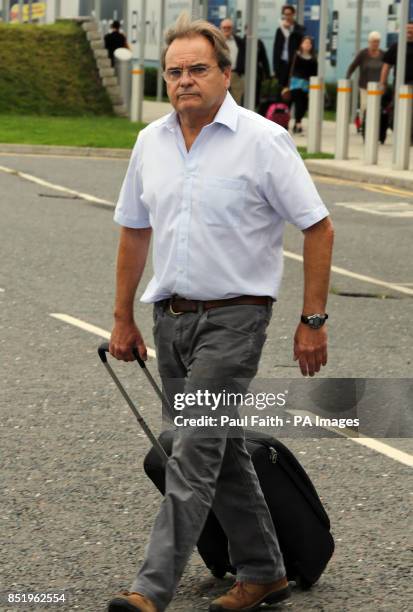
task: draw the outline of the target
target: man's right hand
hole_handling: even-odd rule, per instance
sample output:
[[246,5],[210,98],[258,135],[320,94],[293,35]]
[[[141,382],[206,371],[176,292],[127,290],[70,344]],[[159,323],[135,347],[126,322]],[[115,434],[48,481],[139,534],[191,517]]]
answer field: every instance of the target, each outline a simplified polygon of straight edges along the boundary
[[131,350],[135,347],[137,348],[141,359],[145,361],[147,358],[147,349],[139,329],[133,321],[128,322],[122,321],[116,321],[112,331],[109,347],[110,354],[117,359],[125,361],[131,361],[136,360]]

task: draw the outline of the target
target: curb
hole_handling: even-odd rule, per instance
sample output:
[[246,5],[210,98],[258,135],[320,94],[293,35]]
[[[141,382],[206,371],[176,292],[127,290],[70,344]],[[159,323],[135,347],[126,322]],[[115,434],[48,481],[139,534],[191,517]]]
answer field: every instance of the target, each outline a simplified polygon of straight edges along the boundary
[[64,146],[46,145],[12,144],[0,143],[0,154],[5,153],[22,154],[45,155],[75,156],[86,157],[96,157],[112,159],[129,159],[131,154],[132,149],[110,148],[86,147]]
[[322,160],[310,159],[304,161],[309,172],[320,175],[341,179],[346,179],[352,181],[376,184],[385,185],[413,190],[413,172],[409,171],[395,171],[389,168],[384,168],[380,166],[372,167],[368,169],[349,167],[346,162],[333,162],[329,160]]
[[[372,167],[368,169],[347,167],[349,162],[334,162],[327,160],[307,159],[305,164],[309,172],[324,176],[353,181],[386,185],[413,190],[413,171],[395,171],[378,167]],[[14,144],[0,143],[0,153],[43,155],[51,155],[79,157],[90,157],[129,160],[132,149],[87,147],[44,145]],[[397,172],[396,176],[391,176]]]

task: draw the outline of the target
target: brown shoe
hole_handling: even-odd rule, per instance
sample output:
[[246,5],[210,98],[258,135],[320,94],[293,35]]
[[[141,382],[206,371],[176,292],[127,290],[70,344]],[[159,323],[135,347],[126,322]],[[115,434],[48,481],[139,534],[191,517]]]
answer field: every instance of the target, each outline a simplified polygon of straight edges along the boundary
[[259,609],[260,604],[265,603],[272,604],[284,600],[290,596],[290,589],[286,576],[274,582],[265,584],[257,584],[242,582],[236,582],[234,586],[224,595],[215,600],[210,605],[209,612],[252,612]]
[[115,598],[110,601],[108,608],[108,612],[157,612],[156,606],[146,597],[141,593],[124,591],[115,596]]

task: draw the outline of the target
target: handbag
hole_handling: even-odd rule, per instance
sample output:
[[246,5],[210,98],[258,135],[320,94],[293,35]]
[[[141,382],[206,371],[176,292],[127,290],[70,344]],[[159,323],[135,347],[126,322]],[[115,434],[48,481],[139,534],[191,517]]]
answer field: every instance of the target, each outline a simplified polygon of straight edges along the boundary
[[304,91],[304,92],[308,92],[309,90],[309,81],[306,79],[293,76],[291,76],[290,81],[290,90],[296,90],[300,89]]

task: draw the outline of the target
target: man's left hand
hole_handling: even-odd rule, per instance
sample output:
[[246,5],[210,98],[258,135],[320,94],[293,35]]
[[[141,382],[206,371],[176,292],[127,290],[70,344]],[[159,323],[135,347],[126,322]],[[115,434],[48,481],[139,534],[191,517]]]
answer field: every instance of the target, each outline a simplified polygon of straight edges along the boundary
[[294,338],[294,361],[298,361],[303,376],[314,376],[315,373],[320,371],[321,366],[327,365],[327,331],[325,325],[316,330],[311,328],[307,325],[300,322],[297,328]]

